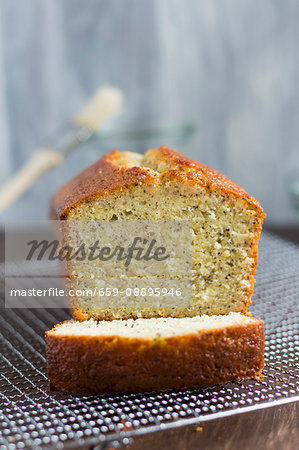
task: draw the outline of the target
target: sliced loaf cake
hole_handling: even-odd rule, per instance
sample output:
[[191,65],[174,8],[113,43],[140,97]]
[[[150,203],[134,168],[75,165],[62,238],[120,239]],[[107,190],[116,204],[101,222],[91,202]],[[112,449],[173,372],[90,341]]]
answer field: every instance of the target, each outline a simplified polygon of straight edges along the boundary
[[96,322],[92,319],[82,322],[68,321],[58,325],[46,333],[46,340],[48,371],[50,382],[50,389],[74,393],[94,393],[137,392],[167,389],[179,389],[210,385],[253,378],[260,379],[263,365],[264,333],[262,321],[236,312],[220,316],[200,316],[181,318],[134,319]]
[[[123,319],[143,317],[182,317],[203,314],[227,314],[231,312],[246,312],[251,299],[258,255],[258,243],[265,215],[259,203],[251,196],[220,173],[169,148],[161,148],[147,151],[144,155],[128,152],[112,151],[77,176],[62,188],[55,196],[52,202],[52,218],[65,221],[90,220],[106,221],[123,220],[188,220],[192,222],[192,300],[191,305],[169,309],[164,307],[148,308],[135,307],[122,309],[109,307],[109,300],[106,307],[99,307],[96,301],[89,299],[88,303],[77,298],[73,303],[73,316],[80,321],[92,318],[100,320]],[[92,278],[95,271],[95,262],[91,262],[87,270]],[[86,234],[85,241],[91,244],[92,236]],[[75,281],[80,288],[80,280]]]

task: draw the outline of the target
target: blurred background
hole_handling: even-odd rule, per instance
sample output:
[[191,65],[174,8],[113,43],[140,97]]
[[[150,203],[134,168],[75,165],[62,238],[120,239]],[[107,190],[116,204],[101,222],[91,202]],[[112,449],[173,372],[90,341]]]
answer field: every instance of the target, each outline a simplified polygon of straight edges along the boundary
[[171,146],[224,173],[258,199],[266,211],[268,224],[295,224],[298,220],[290,193],[295,201],[299,174],[299,26],[299,2],[295,0],[256,2],[249,0],[228,0],[221,2],[214,0],[49,0],[1,0],[0,8],[0,184],[4,183],[44,140],[71,117],[102,83],[120,87],[124,93],[124,107],[118,118],[108,123],[103,133],[75,153],[60,167],[47,174],[37,182],[13,205],[0,215],[0,222],[6,220],[47,218],[49,198],[66,181],[112,148],[142,151],[163,144]]

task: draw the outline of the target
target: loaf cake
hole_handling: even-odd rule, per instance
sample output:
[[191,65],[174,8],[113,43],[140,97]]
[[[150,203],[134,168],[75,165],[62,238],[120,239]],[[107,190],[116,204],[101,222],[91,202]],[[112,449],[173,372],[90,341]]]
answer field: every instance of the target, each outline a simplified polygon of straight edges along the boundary
[[210,385],[253,378],[260,379],[263,365],[264,331],[262,321],[239,313],[230,313],[222,316],[210,316],[206,315],[182,318],[161,318],[102,321],[98,322],[92,319],[83,322],[69,321],[61,323],[46,333],[48,372],[51,390],[59,390],[72,393],[94,393],[137,392],[167,389],[179,389]]
[[[61,221],[96,220],[100,221],[131,220],[188,220],[192,222],[192,305],[173,308],[158,307],[154,308],[133,307],[121,309],[106,307],[98,307],[96,300],[89,299],[88,303],[77,298],[73,303],[73,315],[78,321],[93,318],[99,320],[160,317],[191,317],[203,314],[214,315],[232,312],[246,312],[251,299],[258,255],[258,243],[265,215],[259,203],[242,189],[224,176],[202,164],[166,147],[147,151],[144,155],[130,152],[121,152],[114,150],[89,167],[63,187],[54,197],[51,206],[51,218]],[[91,262],[88,270],[92,279],[95,263]],[[86,236],[86,243],[90,240],[91,236]],[[91,281],[95,287],[97,281]]]

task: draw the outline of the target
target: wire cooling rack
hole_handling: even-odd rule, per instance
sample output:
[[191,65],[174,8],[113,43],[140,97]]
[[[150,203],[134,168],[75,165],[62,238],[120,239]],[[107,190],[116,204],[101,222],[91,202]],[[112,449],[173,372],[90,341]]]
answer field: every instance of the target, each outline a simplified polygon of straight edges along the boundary
[[0,317],[0,449],[37,448],[72,448],[100,446],[106,448],[107,444],[115,446],[128,443],[130,438],[137,434],[146,433],[212,419],[246,411],[298,400],[299,396],[299,341],[298,330],[299,316],[298,312],[299,290],[299,247],[264,232],[259,247],[260,252],[255,291],[251,311],[255,317],[260,317],[265,320],[266,336],[264,379],[260,381],[248,381],[220,386],[180,391],[166,391],[157,393],[89,396],[49,393],[45,357],[44,332],[55,324],[69,317],[67,311],[55,309],[0,309]]

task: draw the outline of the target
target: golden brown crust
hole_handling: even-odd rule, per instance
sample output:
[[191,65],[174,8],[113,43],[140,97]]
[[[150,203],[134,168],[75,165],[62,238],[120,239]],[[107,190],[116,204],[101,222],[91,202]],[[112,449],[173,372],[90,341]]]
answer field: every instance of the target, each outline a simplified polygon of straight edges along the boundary
[[79,174],[70,181],[59,190],[52,200],[51,207],[51,219],[63,220],[66,219],[71,209],[75,207],[86,200],[103,196],[115,192],[127,189],[140,183],[155,183],[155,178],[147,171],[139,167],[122,167],[114,165],[113,161],[121,153],[117,150],[113,150]]
[[51,330],[46,333],[46,338],[48,373],[50,381],[50,389],[74,393],[92,393],[137,392],[170,389],[180,389],[219,384],[231,381],[236,381],[253,378],[257,379],[261,377],[261,371],[263,367],[264,333],[263,322],[259,319],[249,324],[228,327],[224,329],[212,330],[181,336],[170,337],[163,339],[128,338],[113,336],[70,336],[60,335]]
[[252,271],[249,279],[250,287],[248,291],[247,302],[246,302],[244,310],[241,312],[246,312],[246,311],[249,306],[251,302],[251,298],[253,294],[254,290],[254,285],[255,279],[254,277],[256,272],[258,260],[258,245],[260,237],[262,231],[263,221],[263,217],[265,216],[262,216],[256,219],[256,225],[254,237],[252,241],[251,253],[250,256],[253,260],[254,262],[252,267]]
[[84,321],[89,319],[90,317],[81,310],[82,309],[76,308],[72,308],[71,311],[72,317],[80,322]]
[[[140,184],[158,184],[159,180],[152,171],[140,166],[118,165],[119,160],[123,154],[117,150],[113,150],[75,177],[58,191],[52,200],[51,209],[51,219],[64,220],[72,209],[82,202],[112,193],[123,191]],[[261,217],[266,217],[258,201],[244,191],[241,187],[237,185],[220,173],[190,158],[162,145],[159,149],[149,150],[146,154],[147,159],[156,165],[164,164],[164,170],[161,179],[166,179],[177,181],[184,181],[191,185],[199,185],[211,190],[215,190],[243,200],[253,209],[258,212]]]
[[186,177],[190,184],[198,184],[206,187],[212,190],[219,190],[224,194],[228,194],[246,201],[251,205],[253,209],[258,210],[265,218],[265,214],[259,202],[242,188],[234,183],[224,175],[209,167],[176,151],[165,146],[161,146],[159,149],[149,150],[150,158],[157,161],[166,162],[170,169],[164,174],[171,179],[177,179],[179,180]]

